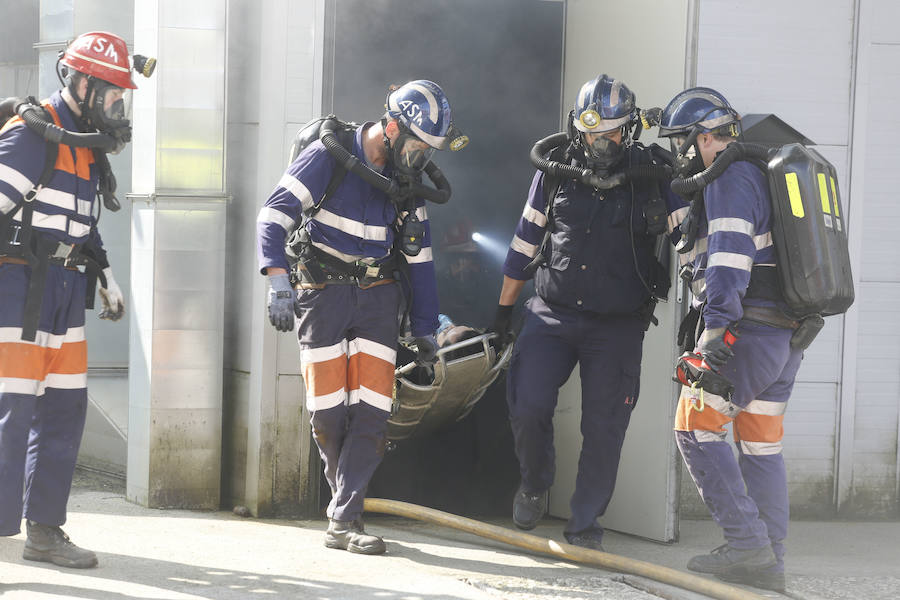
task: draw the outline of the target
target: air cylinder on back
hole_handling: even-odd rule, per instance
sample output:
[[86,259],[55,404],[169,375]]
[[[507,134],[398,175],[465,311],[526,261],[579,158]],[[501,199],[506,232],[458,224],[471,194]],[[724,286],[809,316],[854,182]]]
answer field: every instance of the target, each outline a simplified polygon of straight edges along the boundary
[[790,309],[800,317],[815,314],[826,316],[845,312],[854,300],[854,293],[848,246],[846,222],[840,204],[836,172],[833,166],[817,152],[796,142],[781,147],[768,164],[769,182],[773,205],[773,232],[780,281],[785,299]]

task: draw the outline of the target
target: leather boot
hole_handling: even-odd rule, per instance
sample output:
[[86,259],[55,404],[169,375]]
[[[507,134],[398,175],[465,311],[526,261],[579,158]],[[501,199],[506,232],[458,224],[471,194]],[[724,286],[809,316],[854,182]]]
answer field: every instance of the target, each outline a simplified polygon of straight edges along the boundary
[[373,555],[385,553],[386,547],[382,537],[366,534],[362,522],[358,520],[354,521],[341,521],[330,519],[325,538],[325,546],[329,548],[344,549],[354,553]]
[[530,530],[534,528],[546,512],[547,508],[547,492],[536,493],[527,491],[521,483],[515,495],[513,506],[513,521],[517,528],[524,530]]
[[94,552],[80,548],[70,541],[69,537],[57,526],[44,525],[27,519],[26,524],[27,537],[22,557],[27,560],[49,562],[59,566],[73,568],[88,568],[95,567],[98,563],[97,557]]
[[770,544],[761,548],[744,550],[732,548],[727,543],[715,549],[709,554],[695,556],[687,563],[687,568],[692,571],[717,575],[726,575],[748,571],[756,571],[771,567],[777,563],[776,558]]

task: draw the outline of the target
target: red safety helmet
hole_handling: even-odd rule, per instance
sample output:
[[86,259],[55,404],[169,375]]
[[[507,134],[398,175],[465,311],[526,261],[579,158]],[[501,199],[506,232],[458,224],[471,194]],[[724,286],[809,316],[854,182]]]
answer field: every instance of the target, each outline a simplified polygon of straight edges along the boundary
[[128,50],[125,42],[121,37],[108,32],[96,31],[85,33],[79,36],[68,45],[60,62],[70,68],[82,73],[93,76],[121,88],[136,89],[137,86],[132,78]]

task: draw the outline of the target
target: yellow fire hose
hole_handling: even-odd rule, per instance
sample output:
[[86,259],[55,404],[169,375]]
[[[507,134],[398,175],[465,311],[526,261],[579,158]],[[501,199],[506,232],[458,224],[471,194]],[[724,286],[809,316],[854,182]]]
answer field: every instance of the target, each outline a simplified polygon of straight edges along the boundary
[[365,511],[400,516],[452,528],[535,552],[572,561],[645,577],[706,595],[719,600],[767,600],[760,595],[708,579],[650,563],[600,551],[592,550],[489,524],[437,510],[400,501],[372,498],[366,498],[364,505]]

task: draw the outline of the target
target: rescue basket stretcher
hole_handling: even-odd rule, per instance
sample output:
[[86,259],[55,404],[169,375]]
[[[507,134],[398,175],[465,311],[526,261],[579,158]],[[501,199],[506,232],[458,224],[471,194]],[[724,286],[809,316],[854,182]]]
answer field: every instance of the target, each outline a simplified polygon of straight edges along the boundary
[[462,419],[469,413],[509,362],[513,347],[512,342],[499,351],[490,343],[498,336],[494,333],[485,333],[443,347],[438,350],[431,377],[429,369],[419,366],[412,360],[396,369],[392,411],[388,423],[388,439],[394,441],[421,436]]

